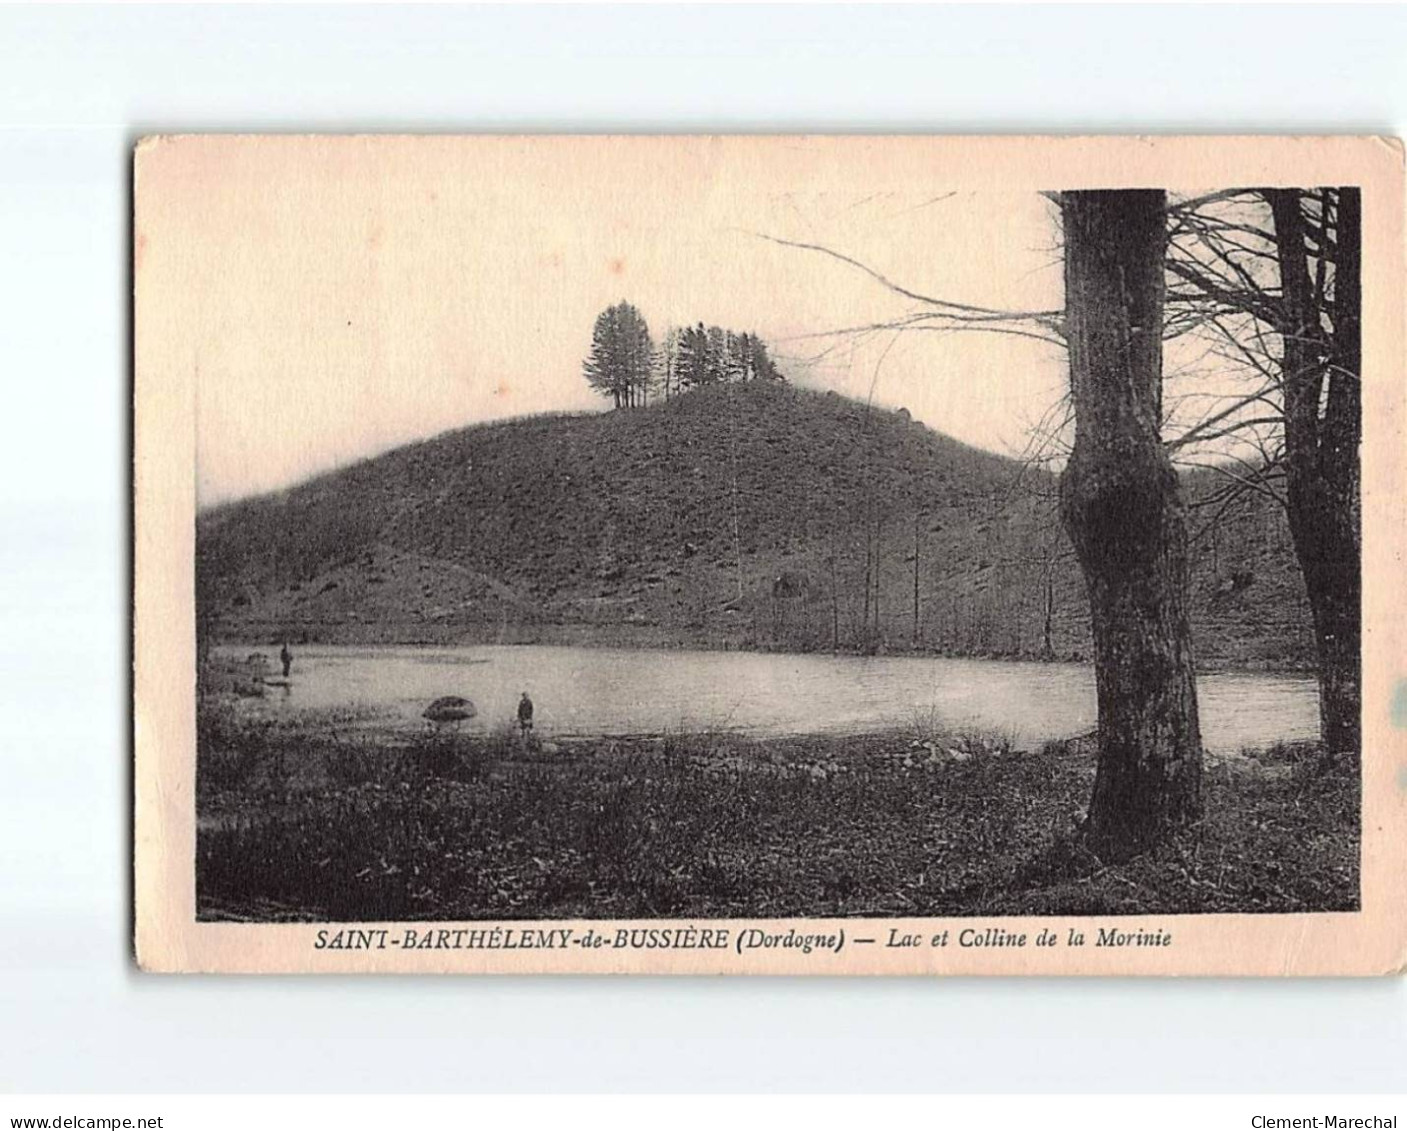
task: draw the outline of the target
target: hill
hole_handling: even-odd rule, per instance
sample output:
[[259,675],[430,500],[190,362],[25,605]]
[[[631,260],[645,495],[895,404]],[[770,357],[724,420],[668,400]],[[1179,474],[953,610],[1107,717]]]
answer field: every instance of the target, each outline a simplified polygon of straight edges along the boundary
[[[543,416],[472,427],[406,447],[281,492],[205,511],[196,522],[200,621],[213,639],[348,642],[584,642],[793,650],[895,651],[916,648],[953,654],[1082,657],[1089,651],[1088,615],[1080,575],[1053,515],[1053,478],[943,436],[897,413],[772,382],[706,387],[644,409],[575,416]],[[1194,616],[1199,658],[1211,664],[1301,665],[1313,656],[1308,613],[1283,517],[1274,504],[1254,496],[1235,505],[1193,545]],[[1198,476],[1187,481],[1190,497],[1206,497],[1218,484]],[[1194,511],[1194,530],[1214,508]]]

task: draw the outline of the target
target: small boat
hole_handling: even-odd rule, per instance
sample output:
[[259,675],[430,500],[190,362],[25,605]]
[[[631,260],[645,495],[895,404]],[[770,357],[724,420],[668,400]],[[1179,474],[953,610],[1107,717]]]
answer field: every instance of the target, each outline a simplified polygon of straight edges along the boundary
[[434,723],[458,722],[473,718],[478,714],[474,704],[466,698],[455,696],[446,696],[435,699],[422,713],[422,717]]

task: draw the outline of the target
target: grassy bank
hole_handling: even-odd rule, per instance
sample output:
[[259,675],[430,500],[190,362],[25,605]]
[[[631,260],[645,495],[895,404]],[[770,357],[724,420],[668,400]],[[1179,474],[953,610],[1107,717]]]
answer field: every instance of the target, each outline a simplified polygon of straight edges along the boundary
[[198,905],[203,918],[371,920],[414,919],[1111,914],[1349,910],[1358,904],[1358,777],[1355,765],[1327,765],[1311,746],[1286,747],[1208,767],[1205,820],[1161,853],[1118,868],[1106,867],[1081,849],[1076,831],[1094,774],[1087,743],[1055,744],[1034,753],[1012,752],[1002,742],[938,734],[923,726],[864,736],[749,739],[723,733],[604,738],[524,750],[509,731],[486,737],[395,736],[346,715],[311,715],[276,724],[208,703],[202,711],[198,782]]
[[[229,632],[212,640],[211,645],[229,649],[275,651],[286,638],[296,647],[443,647],[534,646],[667,651],[772,653],[788,651],[763,642],[738,642],[724,635],[688,634],[653,625],[586,625],[550,624],[466,627],[459,625],[408,628],[393,625],[323,624],[284,634],[272,623],[259,627],[244,625],[244,632]],[[989,649],[955,649],[901,643],[870,653],[855,648],[801,647],[786,654],[856,657],[878,655],[894,658],[934,658],[1022,662],[1089,663],[1088,655],[1078,651],[1043,655],[1038,649],[1018,652]],[[1316,669],[1311,659],[1280,656],[1271,658],[1251,656],[1206,657],[1198,656],[1198,673],[1251,672],[1292,675],[1312,675]]]

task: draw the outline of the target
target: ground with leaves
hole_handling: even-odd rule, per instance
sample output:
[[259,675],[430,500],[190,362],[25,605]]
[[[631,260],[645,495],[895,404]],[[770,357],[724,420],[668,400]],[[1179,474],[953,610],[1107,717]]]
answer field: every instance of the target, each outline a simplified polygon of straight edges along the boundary
[[559,918],[1016,915],[1349,910],[1357,907],[1359,788],[1356,765],[1327,762],[1313,746],[1287,746],[1214,764],[1207,770],[1205,819],[1177,844],[1126,865],[1108,868],[1082,850],[1077,830],[1094,771],[1088,742],[1049,745],[1039,752],[1016,752],[995,741],[907,731],[857,736],[753,739],[722,733],[605,738],[524,749],[510,731],[482,737],[395,736],[363,718],[309,714],[276,723],[207,703],[201,711],[198,787],[198,902],[202,919],[369,921],[373,920]]

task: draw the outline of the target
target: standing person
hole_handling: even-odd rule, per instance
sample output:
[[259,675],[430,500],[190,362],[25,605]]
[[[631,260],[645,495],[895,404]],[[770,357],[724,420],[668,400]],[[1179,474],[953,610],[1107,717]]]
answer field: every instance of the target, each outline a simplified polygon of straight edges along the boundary
[[518,706],[517,713],[522,740],[526,744],[530,738],[533,727],[533,721],[534,705],[527,691],[523,691]]
[[282,666],[283,677],[287,679],[290,673],[292,658],[292,654],[289,648],[287,640],[284,640],[280,653],[280,658]]

